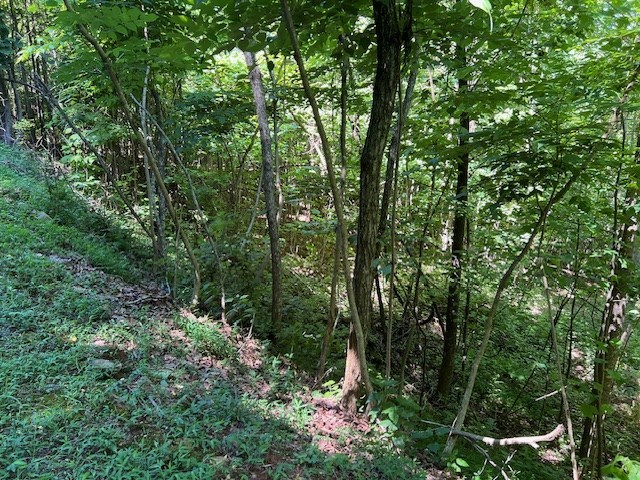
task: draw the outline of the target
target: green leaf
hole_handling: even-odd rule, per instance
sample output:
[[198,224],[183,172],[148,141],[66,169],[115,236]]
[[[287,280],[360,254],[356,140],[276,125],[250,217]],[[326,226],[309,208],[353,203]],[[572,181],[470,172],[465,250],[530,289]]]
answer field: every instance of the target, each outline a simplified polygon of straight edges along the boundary
[[470,3],[474,6],[484,11],[488,14],[491,14],[492,8],[492,6],[489,0],[469,0]]
[[460,458],[456,458],[455,462],[458,466],[463,467],[469,467],[469,465],[464,459]]
[[27,466],[27,462],[25,460],[19,459],[17,460],[16,460],[6,468],[7,471],[12,472],[16,472],[19,470],[23,469]]
[[593,405],[589,404],[582,404],[581,406],[580,404],[580,409],[584,417],[589,418],[593,418],[598,413],[598,409]]
[[492,6],[489,0],[469,0],[469,1],[472,5],[488,14],[490,19],[490,31],[492,32],[493,31],[492,10]]

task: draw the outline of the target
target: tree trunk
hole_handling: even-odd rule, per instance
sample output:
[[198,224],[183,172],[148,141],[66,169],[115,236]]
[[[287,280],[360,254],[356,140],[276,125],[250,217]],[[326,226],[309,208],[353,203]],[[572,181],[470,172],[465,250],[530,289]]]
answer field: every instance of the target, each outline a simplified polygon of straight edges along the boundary
[[[470,131],[470,120],[468,112],[462,112],[459,119],[459,126],[458,145],[462,150],[457,163],[458,174],[456,187],[455,210],[451,251],[451,260],[446,314],[445,320],[443,354],[437,386],[437,395],[441,400],[449,395],[453,379],[457,344],[459,307],[460,303],[460,291],[463,269],[467,214],[469,155],[469,151],[464,147],[468,145],[468,135]],[[467,91],[468,83],[466,79],[458,79],[458,95],[464,96]],[[458,57],[462,66],[466,65],[466,61],[463,47],[457,47]]]
[[[579,454],[583,457],[589,457],[593,465],[597,465],[596,475],[601,476],[600,468],[605,461],[604,412],[610,401],[614,384],[612,374],[615,370],[621,354],[620,341],[626,329],[626,310],[632,285],[636,232],[638,227],[637,214],[635,209],[638,195],[637,178],[631,178],[626,193],[623,215],[624,220],[619,229],[616,249],[611,268],[611,282],[607,296],[597,343],[603,347],[597,350],[594,366],[594,382],[593,393],[595,398],[592,404],[594,415],[585,419]],[[635,158],[636,165],[640,165],[640,134],[637,139]],[[594,431],[594,422],[597,427]]]
[[3,143],[7,145],[12,145],[14,140],[13,135],[13,126],[12,103],[6,81],[0,77],[0,100],[2,104],[1,123],[3,131]]
[[368,374],[365,345],[365,334],[359,314],[353,286],[347,247],[348,243],[348,238],[345,220],[343,196],[338,185],[334,170],[333,156],[320,114],[318,105],[310,84],[300,49],[297,35],[287,0],[280,0],[285,23],[292,44],[294,55],[299,71],[305,94],[311,106],[315,123],[320,137],[330,185],[334,199],[334,207],[338,223],[337,233],[340,238],[339,243],[340,253],[351,318],[351,330],[355,338],[354,342],[357,349],[357,357],[359,361],[357,368],[368,395],[373,392],[373,387]]
[[[157,244],[158,253],[160,260],[160,272],[166,277],[167,266],[166,263],[167,252],[166,227],[167,207],[166,202],[158,187],[157,182],[153,181],[155,196],[157,200],[156,205],[154,223],[154,228]],[[150,92],[154,101],[155,112],[155,116],[157,120],[155,141],[158,168],[163,178],[165,178],[167,165],[168,150],[168,143],[166,135],[161,131],[164,127],[165,121],[160,94],[156,85],[152,82],[150,88]]]
[[[316,382],[320,383],[325,373],[327,360],[338,319],[337,298],[338,277],[339,273],[341,249],[339,232],[336,232],[334,259],[334,264],[332,273],[329,308],[326,327],[316,372]],[[347,116],[348,79],[349,65],[349,58],[347,52],[343,50],[342,55],[341,66],[340,127],[340,135],[339,139],[340,149],[341,168],[340,181],[340,191],[343,196],[346,182],[347,164],[346,136]],[[340,35],[339,40],[343,47],[346,40],[345,35]]]
[[[360,181],[358,230],[354,276],[354,292],[357,306],[366,339],[371,319],[371,293],[375,271],[372,266],[377,250],[377,226],[379,215],[380,173],[382,160],[393,115],[395,97],[400,76],[400,54],[402,39],[395,0],[385,1],[373,0],[373,9],[376,28],[377,50],[377,62],[370,121],[365,143],[360,159]],[[362,379],[356,334],[352,327],[349,337],[342,395],[343,406],[350,411],[355,411]]]
[[280,330],[281,322],[282,294],[281,287],[281,262],[279,244],[278,221],[278,207],[276,203],[276,193],[273,167],[271,137],[261,74],[256,62],[254,53],[246,52],[244,54],[246,63],[249,69],[249,77],[256,107],[261,143],[264,186],[271,254],[272,278],[271,332],[274,339]]
[[[389,148],[385,174],[385,179],[380,207],[380,220],[378,228],[378,237],[382,238],[387,226],[388,214],[390,200],[393,183],[393,174],[395,170],[395,165],[399,157],[399,146],[401,133],[398,124],[394,130]],[[411,105],[416,82],[419,69],[417,65],[414,65],[410,72],[402,102],[402,125],[405,124]]]

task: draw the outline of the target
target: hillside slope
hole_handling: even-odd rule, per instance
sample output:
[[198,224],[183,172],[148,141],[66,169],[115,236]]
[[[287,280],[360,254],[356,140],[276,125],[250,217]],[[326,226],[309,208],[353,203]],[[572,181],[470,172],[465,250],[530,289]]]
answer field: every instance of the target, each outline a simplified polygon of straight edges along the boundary
[[92,211],[86,202],[59,182],[45,179],[37,163],[15,150],[1,149],[0,154],[0,385],[0,478],[153,478],[439,478],[418,468],[413,461],[395,454],[364,421],[342,415],[331,395],[313,396],[292,368],[282,359],[267,356],[258,342],[224,323],[175,308],[166,294],[150,283],[129,252],[132,241],[127,232]]

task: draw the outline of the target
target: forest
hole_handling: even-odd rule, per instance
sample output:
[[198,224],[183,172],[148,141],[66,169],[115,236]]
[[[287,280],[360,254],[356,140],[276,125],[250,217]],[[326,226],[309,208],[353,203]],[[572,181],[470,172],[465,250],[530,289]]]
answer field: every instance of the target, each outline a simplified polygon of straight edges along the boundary
[[0,478],[299,478],[640,479],[640,344],[637,337],[640,250],[637,239],[640,181],[640,1],[629,0],[0,0]]

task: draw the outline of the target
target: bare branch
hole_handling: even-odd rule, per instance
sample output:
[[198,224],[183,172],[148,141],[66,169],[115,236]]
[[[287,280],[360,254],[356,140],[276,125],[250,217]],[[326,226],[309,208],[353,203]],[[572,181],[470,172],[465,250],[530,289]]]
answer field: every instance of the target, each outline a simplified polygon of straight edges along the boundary
[[472,433],[459,430],[451,430],[451,435],[455,435],[467,438],[476,441],[482,442],[488,445],[493,446],[529,445],[534,448],[539,448],[538,442],[549,442],[554,440],[561,436],[564,432],[564,426],[560,424],[553,430],[545,435],[514,437],[499,439],[478,435]]

